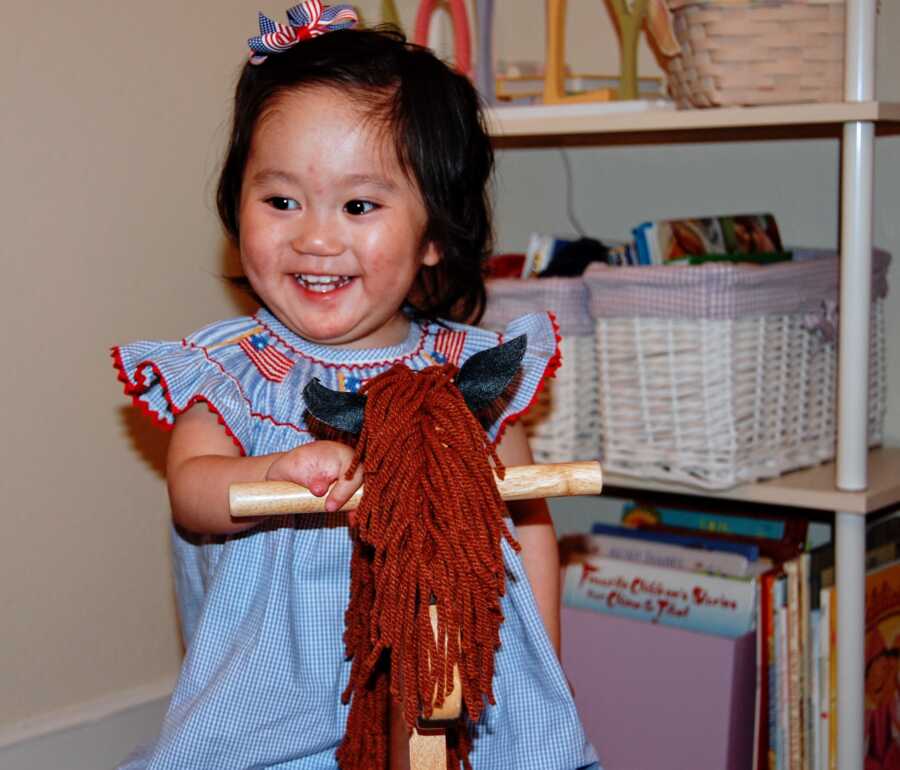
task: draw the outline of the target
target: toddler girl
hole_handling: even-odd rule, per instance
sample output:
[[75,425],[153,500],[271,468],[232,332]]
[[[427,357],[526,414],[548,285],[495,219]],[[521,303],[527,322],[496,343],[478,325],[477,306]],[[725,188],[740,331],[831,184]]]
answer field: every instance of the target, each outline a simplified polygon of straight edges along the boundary
[[[290,28],[262,19],[237,87],[231,138],[218,189],[218,208],[225,227],[239,246],[243,269],[261,307],[255,315],[217,322],[176,342],[137,342],[112,351],[127,392],[139,407],[173,430],[167,463],[177,595],[187,653],[158,741],[129,758],[122,770],[335,769],[335,753],[344,733],[348,709],[340,700],[351,672],[342,641],[352,545],[346,514],[335,512],[361,484],[361,474],[345,479],[353,451],[341,443],[314,439],[304,417],[303,387],[314,377],[333,390],[352,391],[398,362],[414,370],[446,362],[457,364],[499,342],[501,336],[456,321],[479,319],[485,298],[481,267],[491,245],[487,188],[493,157],[472,85],[426,50],[406,43],[398,33],[353,29],[350,9],[307,2],[290,10]],[[596,766],[558,661],[558,570],[553,526],[542,501],[509,505],[522,557],[502,543],[508,575],[493,687],[496,705],[487,707],[473,731],[472,766],[478,770],[564,770]],[[558,363],[557,337],[551,317],[538,313],[513,322],[502,337],[528,336],[518,384],[486,429],[505,464],[531,461],[522,429],[514,423]],[[293,480],[326,497],[326,514],[247,521],[229,517],[227,489],[232,482],[263,480]],[[391,765],[401,767],[407,752],[405,723],[392,718]]]

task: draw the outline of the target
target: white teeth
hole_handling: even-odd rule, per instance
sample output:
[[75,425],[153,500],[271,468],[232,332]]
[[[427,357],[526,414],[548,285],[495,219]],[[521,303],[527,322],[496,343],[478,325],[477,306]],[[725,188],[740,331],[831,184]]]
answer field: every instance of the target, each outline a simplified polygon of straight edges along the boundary
[[296,274],[295,278],[301,286],[311,291],[319,293],[324,293],[332,291],[345,285],[350,282],[351,278],[346,276],[325,275],[303,274]]

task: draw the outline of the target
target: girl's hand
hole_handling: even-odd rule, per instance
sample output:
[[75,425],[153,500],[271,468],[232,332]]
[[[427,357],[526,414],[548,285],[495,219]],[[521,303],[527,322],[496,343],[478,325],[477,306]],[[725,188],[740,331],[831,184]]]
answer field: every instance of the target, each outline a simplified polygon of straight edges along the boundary
[[266,474],[266,480],[279,481],[288,481],[299,484],[307,488],[315,495],[320,497],[328,493],[325,505],[326,510],[330,512],[336,511],[347,502],[362,484],[362,467],[357,468],[352,478],[348,480],[345,476],[351,464],[354,452],[352,448],[338,442],[323,440],[304,445],[278,456],[270,466]]

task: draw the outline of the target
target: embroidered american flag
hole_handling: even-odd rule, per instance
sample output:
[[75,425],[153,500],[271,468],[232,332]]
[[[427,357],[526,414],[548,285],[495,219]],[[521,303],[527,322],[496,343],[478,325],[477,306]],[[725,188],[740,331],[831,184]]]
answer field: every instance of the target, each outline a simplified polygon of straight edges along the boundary
[[363,380],[354,376],[339,372],[338,375],[338,391],[355,393],[359,391],[363,384]]
[[466,332],[441,329],[436,336],[435,351],[446,362],[458,365],[465,344],[466,336]]
[[264,334],[255,334],[240,340],[239,346],[253,363],[261,374],[268,380],[279,383],[283,381],[293,366],[293,361],[272,345]]

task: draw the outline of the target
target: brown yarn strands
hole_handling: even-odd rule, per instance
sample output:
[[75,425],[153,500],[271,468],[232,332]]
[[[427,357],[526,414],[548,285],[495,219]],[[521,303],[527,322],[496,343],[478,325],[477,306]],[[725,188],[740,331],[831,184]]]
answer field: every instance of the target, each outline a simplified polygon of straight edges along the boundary
[[[427,719],[453,687],[453,667],[458,664],[462,688],[463,716],[447,730],[448,768],[471,768],[467,758],[472,740],[470,725],[478,720],[486,703],[493,703],[492,683],[495,651],[500,646],[501,598],[505,589],[505,571],[500,542],[504,538],[519,550],[505,523],[506,508],[498,492],[491,462],[502,475],[502,464],[452,380],[458,369],[452,365],[434,366],[417,373],[397,364],[362,388],[367,397],[365,417],[350,475],[361,462],[364,470],[364,494],[355,518],[355,543],[351,566],[351,598],[346,615],[345,646],[353,662],[343,702],[351,701],[346,735],[336,754],[341,770],[373,770],[387,767],[389,746],[389,697],[403,704],[406,724],[411,731],[421,712]],[[437,604],[438,632],[435,640],[428,612],[429,601]]]

